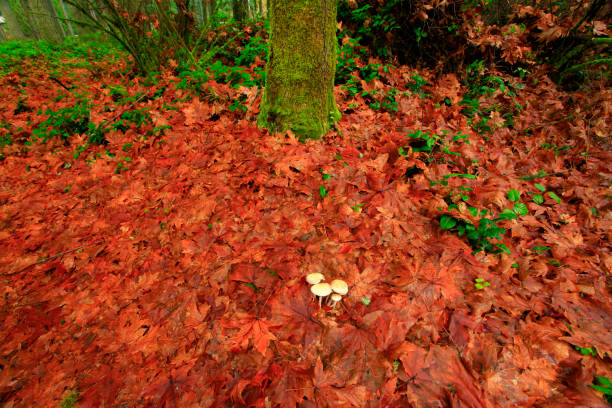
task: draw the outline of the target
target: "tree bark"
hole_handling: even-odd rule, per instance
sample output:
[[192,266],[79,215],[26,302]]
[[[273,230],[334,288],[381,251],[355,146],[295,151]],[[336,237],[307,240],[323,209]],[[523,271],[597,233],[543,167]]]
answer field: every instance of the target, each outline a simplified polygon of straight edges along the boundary
[[333,90],[336,60],[336,22],[337,2],[333,0],[269,0],[270,30],[270,52],[267,70],[267,79],[259,117],[259,125],[267,128],[274,132],[280,132],[290,129],[301,138],[320,138],[327,132],[332,124],[341,117],[335,102]]
[[28,13],[34,29],[37,35],[37,39],[44,40],[51,42],[58,43],[62,41],[64,36],[63,30],[59,22],[56,10],[52,0],[22,0],[24,7]]
[[0,0],[0,11],[2,15],[5,19],[5,24],[3,25],[3,29],[7,38],[7,39],[16,41],[26,39],[27,37],[23,31],[19,23],[18,16],[15,11],[11,8],[9,0]]
[[207,14],[208,16],[208,20],[214,19],[217,6],[217,4],[216,0],[211,0],[206,2],[206,5],[208,9]]
[[195,0],[193,4],[194,4],[194,11],[196,16],[196,20],[199,25],[205,24],[206,23],[205,16],[205,12],[206,10],[204,5],[203,4],[203,0]]
[[233,16],[235,20],[239,22],[243,22],[246,21],[248,12],[248,0],[232,0],[232,6]]
[[67,10],[63,0],[59,0],[59,3],[61,7],[65,20],[66,18],[65,22],[67,25],[69,33],[71,36],[75,36],[75,32],[70,20],[70,17]]

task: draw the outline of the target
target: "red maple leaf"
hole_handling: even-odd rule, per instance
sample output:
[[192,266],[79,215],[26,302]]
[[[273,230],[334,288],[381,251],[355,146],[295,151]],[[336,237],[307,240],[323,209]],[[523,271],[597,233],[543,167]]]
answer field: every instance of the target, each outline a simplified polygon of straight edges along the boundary
[[276,336],[269,330],[269,323],[250,315],[247,315],[232,319],[225,327],[240,327],[240,330],[230,338],[227,342],[231,349],[235,349],[243,351],[248,350],[249,342],[260,354],[265,355],[270,341],[276,340]]

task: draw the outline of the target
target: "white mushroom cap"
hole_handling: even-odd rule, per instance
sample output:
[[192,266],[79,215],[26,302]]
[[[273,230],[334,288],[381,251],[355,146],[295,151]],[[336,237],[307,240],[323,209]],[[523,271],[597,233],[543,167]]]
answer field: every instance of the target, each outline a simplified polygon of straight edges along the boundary
[[332,289],[330,285],[330,284],[323,282],[324,283],[319,283],[312,286],[311,288],[311,292],[315,295],[320,297],[324,297],[327,296],[332,293]]
[[325,279],[324,275],[320,273],[311,273],[306,276],[306,280],[309,284],[313,285],[317,284]]
[[342,299],[342,296],[340,294],[334,293],[329,297],[327,304],[331,306],[333,308],[335,308],[336,304]]
[[348,292],[348,285],[345,281],[341,280],[333,280],[331,283],[331,289],[336,293],[342,295],[346,295]]

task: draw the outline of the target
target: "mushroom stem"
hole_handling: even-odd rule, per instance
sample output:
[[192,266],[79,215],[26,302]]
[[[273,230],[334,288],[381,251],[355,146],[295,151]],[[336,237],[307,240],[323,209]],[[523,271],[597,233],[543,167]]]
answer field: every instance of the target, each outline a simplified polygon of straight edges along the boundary
[[342,296],[336,293],[333,293],[329,298],[327,304],[334,310],[337,304],[342,298]]

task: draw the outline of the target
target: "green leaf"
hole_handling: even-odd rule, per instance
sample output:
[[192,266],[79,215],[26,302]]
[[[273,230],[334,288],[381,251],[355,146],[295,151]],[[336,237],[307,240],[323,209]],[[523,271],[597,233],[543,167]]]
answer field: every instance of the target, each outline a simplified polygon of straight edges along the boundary
[[371,301],[370,299],[366,297],[363,297],[359,300],[366,306],[370,306],[368,305],[372,302]]
[[526,215],[528,214],[528,210],[526,204],[522,203],[517,203],[516,205],[515,203],[513,210],[516,214],[521,215]]
[[364,205],[364,203],[360,203],[362,204],[358,204],[350,207],[354,210],[353,211],[357,212],[361,212],[361,209]]
[[477,283],[481,283],[484,282],[484,279],[482,278],[476,278],[473,280]]
[[243,283],[244,286],[247,287],[251,288],[252,290],[257,291],[259,288],[255,285],[252,283]]
[[536,183],[534,185],[539,191],[544,192],[546,191],[546,189],[543,185]]
[[520,178],[521,180],[530,181],[535,180],[533,179],[545,177],[547,176],[547,173],[545,171],[541,170],[536,174],[532,175],[528,175],[522,176]]
[[537,204],[542,204],[544,201],[544,197],[541,195],[537,194],[533,196],[533,201]]
[[561,203],[562,199],[555,194],[556,193],[550,192],[549,191],[548,195],[551,199],[555,200],[557,203]]
[[452,228],[457,224],[457,220],[453,217],[447,215],[443,215],[440,219],[440,225],[442,229],[447,230]]
[[517,269],[519,268],[519,264],[518,263],[514,263],[510,266],[513,268]]
[[512,202],[516,202],[520,200],[520,193],[515,189],[510,189],[512,190],[508,191],[508,197]]
[[319,190],[321,197],[324,198],[328,195],[328,193],[324,185],[321,185],[320,189]]
[[484,287],[481,283],[477,283],[474,285],[477,290],[482,290]]
[[407,153],[403,147],[399,147],[398,152],[399,156],[403,156],[407,155]]
[[[504,244],[500,243],[499,242],[496,246],[504,252],[508,254],[511,254],[511,252],[509,248]],[[488,286],[487,284],[486,286]]]
[[458,173],[450,173],[452,174],[444,175],[443,178],[445,180],[449,179],[447,178],[455,177],[459,177],[471,179],[475,179],[477,178],[475,175]]
[[612,395],[612,388],[608,388],[603,386],[597,385],[591,385],[591,387],[605,394],[606,395]]
[[461,225],[457,226],[457,233],[460,237],[461,236],[465,233],[466,229],[465,225]]
[[478,213],[478,210],[474,207],[468,207],[468,210],[473,217],[476,217]]
[[544,252],[550,250],[550,247],[544,246],[536,246],[531,249],[538,252]]
[[597,215],[597,209],[593,207],[591,207],[590,210],[591,211],[593,215]]
[[331,177],[331,175],[329,174],[324,174],[322,175],[324,180],[329,180]]
[[612,380],[608,379],[610,378],[599,376],[595,376],[595,379],[601,384],[607,387],[612,387]]
[[497,219],[500,220],[509,220],[516,219],[517,217],[515,213],[511,210],[510,209],[506,209],[500,213]]

